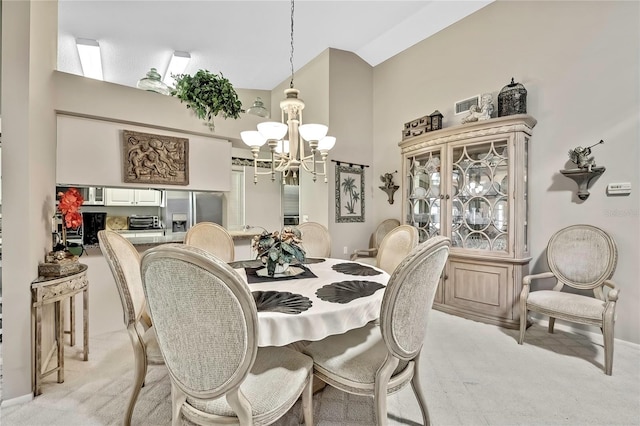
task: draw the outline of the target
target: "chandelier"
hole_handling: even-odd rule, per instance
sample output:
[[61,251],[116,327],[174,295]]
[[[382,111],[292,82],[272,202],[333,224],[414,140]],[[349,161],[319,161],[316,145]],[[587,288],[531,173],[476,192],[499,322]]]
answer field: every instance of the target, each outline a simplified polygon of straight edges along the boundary
[[[315,182],[318,176],[324,176],[324,182],[327,183],[326,170],[326,159],[329,151],[335,144],[335,137],[327,136],[328,126],[320,124],[302,124],[302,111],[305,106],[303,100],[298,97],[300,91],[295,89],[293,83],[294,72],[293,59],[294,43],[293,39],[294,27],[294,1],[291,0],[291,48],[290,52],[291,78],[289,88],[284,91],[285,99],[280,102],[281,116],[281,122],[263,122],[257,125],[257,130],[241,132],[241,137],[244,143],[250,147],[254,161],[254,183],[258,182],[258,175],[271,175],[271,180],[275,182],[276,172],[282,173],[282,184],[298,184],[300,170],[311,173]],[[270,153],[270,159],[259,159],[260,148],[267,143]],[[270,171],[258,172],[258,161],[270,163]],[[308,144],[308,154],[305,148],[305,140]]]

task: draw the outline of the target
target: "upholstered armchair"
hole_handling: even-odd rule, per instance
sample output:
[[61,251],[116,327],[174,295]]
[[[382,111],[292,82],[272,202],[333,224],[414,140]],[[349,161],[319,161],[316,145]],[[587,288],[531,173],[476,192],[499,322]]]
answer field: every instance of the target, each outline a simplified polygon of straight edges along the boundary
[[387,394],[394,393],[411,383],[422,413],[424,426],[430,423],[425,395],[420,382],[420,358],[427,329],[429,316],[440,277],[448,257],[450,242],[449,238],[438,236],[430,239],[414,248],[402,261],[390,278],[383,297],[379,323],[371,322],[364,327],[328,337],[320,341],[310,343],[303,351],[314,359],[314,375],[333,387],[348,393],[373,397],[377,425],[387,425]]
[[199,222],[190,228],[186,233],[184,243],[188,245],[203,249],[211,253],[226,262],[230,262],[234,260],[235,252],[235,246],[232,237],[224,227],[212,222]]
[[146,310],[146,303],[140,275],[140,256],[136,248],[124,237],[116,232],[108,230],[100,230],[98,234],[100,248],[110,268],[118,290],[123,309],[124,320],[133,348],[135,360],[134,369],[134,382],[129,400],[124,416],[124,426],[130,425],[133,412],[137,399],[144,382],[149,364],[164,364],[149,315]]
[[[617,249],[614,241],[604,230],[588,225],[573,225],[560,230],[550,238],[547,248],[547,260],[550,271],[524,277],[520,300],[520,327],[519,344],[523,344],[528,318],[528,312],[532,311],[549,316],[548,332],[553,333],[556,318],[572,322],[596,326],[600,328],[603,334],[604,346],[604,370],[606,375],[611,375],[613,362],[615,310],[619,292],[610,279],[615,271],[617,260]],[[552,290],[530,291],[532,280],[555,278],[556,284]],[[583,294],[562,291],[565,285],[574,289],[581,290]],[[592,291],[593,297],[583,293]]]
[[329,232],[322,224],[314,222],[304,222],[297,226],[302,234],[302,245],[305,251],[307,257],[311,257],[326,258],[331,256],[331,240]]
[[394,228],[400,226],[400,222],[396,219],[386,219],[378,225],[375,231],[371,235],[368,249],[356,249],[351,256],[350,260],[369,264],[376,265],[376,259],[380,245],[385,236]]
[[183,244],[166,244],[148,250],[142,258],[141,275],[150,313],[153,319],[159,346],[168,369],[171,382],[172,408],[172,425],[180,425],[185,417],[191,424],[220,424],[265,425],[271,424],[284,415],[302,395],[303,412],[306,425],[312,426],[312,361],[308,356],[287,347],[257,347],[258,335],[258,313],[251,291],[245,281],[225,262],[204,250]]

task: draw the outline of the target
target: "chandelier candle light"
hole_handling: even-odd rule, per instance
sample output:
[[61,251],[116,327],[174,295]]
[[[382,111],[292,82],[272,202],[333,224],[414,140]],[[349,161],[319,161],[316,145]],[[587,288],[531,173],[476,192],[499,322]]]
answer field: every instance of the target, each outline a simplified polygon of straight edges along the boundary
[[[298,184],[299,173],[301,169],[312,174],[314,183],[318,176],[324,176],[324,182],[327,183],[326,170],[326,159],[329,151],[335,145],[336,137],[327,136],[328,126],[320,124],[302,124],[302,111],[305,106],[303,100],[298,98],[299,90],[295,89],[293,83],[294,70],[293,63],[293,55],[294,1],[291,0],[291,52],[290,56],[291,72],[290,87],[284,91],[286,98],[279,103],[282,111],[281,122],[265,122],[258,124],[257,131],[247,131],[241,132],[241,137],[244,143],[250,147],[254,160],[254,183],[257,183],[258,175],[271,174],[271,180],[275,181],[276,172],[282,173],[282,184]],[[270,160],[260,160],[271,163],[271,170],[267,172],[258,172],[257,166],[260,148],[266,143],[270,151]],[[304,141],[308,141],[310,153],[306,155]],[[316,159],[319,152],[320,160]],[[317,165],[321,166],[319,171]]]

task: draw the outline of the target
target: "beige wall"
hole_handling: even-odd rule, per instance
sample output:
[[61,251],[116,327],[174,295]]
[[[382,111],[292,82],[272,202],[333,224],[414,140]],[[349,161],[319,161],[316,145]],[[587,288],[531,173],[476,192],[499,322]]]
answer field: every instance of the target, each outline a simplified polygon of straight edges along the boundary
[[25,2],[3,1],[2,6],[2,96],[3,126],[2,130],[3,220],[3,312],[3,400],[31,394],[31,343],[30,284],[37,276],[37,267],[50,243],[50,219],[54,211],[55,159],[55,116],[53,100],[52,72],[56,65],[57,19],[57,2]]
[[[616,337],[640,344],[640,289],[636,279],[640,275],[639,258],[640,214],[638,192],[640,188],[638,143],[640,134],[639,94],[640,6],[639,2],[520,2],[498,1],[379,65],[374,69],[374,171],[376,175],[386,170],[400,169],[400,151],[398,147],[403,123],[438,110],[444,114],[444,127],[459,124],[460,116],[453,116],[453,102],[483,92],[498,92],[514,77],[528,89],[527,112],[537,119],[530,148],[529,166],[531,267],[535,273],[546,267],[545,249],[549,237],[560,228],[577,223],[587,223],[603,228],[613,236],[619,248],[618,266],[614,278],[621,290],[617,313]],[[608,169],[592,187],[590,197],[582,203],[576,196],[577,184],[558,173],[567,165],[569,149],[593,144],[604,138],[606,144],[593,148],[597,164]],[[606,184],[613,182],[632,182],[632,195],[619,197],[606,196]],[[380,198],[374,200],[376,209],[386,207]],[[395,207],[399,218],[401,205]]]
[[[329,179],[328,209],[329,219],[329,229],[332,236],[332,256],[340,258],[348,258],[355,248],[367,248],[371,229],[377,225],[376,218],[381,213],[376,211],[372,202],[373,198],[384,194],[377,187],[380,183],[379,177],[373,171],[373,152],[371,148],[373,132],[372,114],[373,108],[373,68],[356,55],[350,52],[330,48],[330,62],[329,77],[330,89],[329,94],[330,128],[333,135],[337,137],[336,145],[330,155],[332,159],[369,166],[364,168],[365,186],[365,193],[361,194],[365,208],[365,222],[343,223],[336,223],[335,205],[336,201],[335,163],[331,163],[331,175]],[[343,253],[346,246],[347,254]]]
[[149,187],[149,184],[123,184],[122,147],[122,131],[125,130],[184,138],[188,139],[188,170],[189,174],[188,185],[167,185],[153,184],[153,188],[162,188],[175,190],[210,191],[231,191],[231,143],[225,140],[197,135],[184,134],[178,131],[169,131],[162,129],[156,129],[138,125],[72,116],[58,115],[57,120],[57,156],[56,179],[58,183],[93,186],[128,187]]

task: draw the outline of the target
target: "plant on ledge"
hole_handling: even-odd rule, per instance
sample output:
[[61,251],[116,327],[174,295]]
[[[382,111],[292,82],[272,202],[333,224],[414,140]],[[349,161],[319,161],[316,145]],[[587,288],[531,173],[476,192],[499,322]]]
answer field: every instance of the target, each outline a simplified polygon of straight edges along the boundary
[[205,120],[209,126],[211,130],[215,129],[213,118],[219,114],[224,118],[231,118],[235,119],[239,118],[239,113],[244,111],[242,109],[242,104],[232,84],[220,73],[219,75],[205,70],[200,70],[192,76],[187,74],[174,75],[175,81],[175,89],[171,89],[171,95],[180,99],[180,101],[186,103],[188,109],[192,109],[198,118]]
[[257,258],[267,265],[267,272],[269,276],[273,276],[278,265],[285,268],[296,258],[299,262],[304,262],[305,258],[305,252],[300,245],[301,241],[301,233],[297,228],[291,227],[285,227],[280,234],[277,230],[271,233],[265,231],[261,235],[253,237],[252,247],[257,253]]

